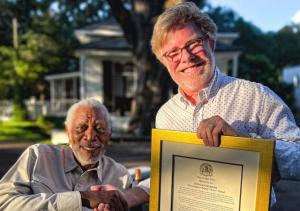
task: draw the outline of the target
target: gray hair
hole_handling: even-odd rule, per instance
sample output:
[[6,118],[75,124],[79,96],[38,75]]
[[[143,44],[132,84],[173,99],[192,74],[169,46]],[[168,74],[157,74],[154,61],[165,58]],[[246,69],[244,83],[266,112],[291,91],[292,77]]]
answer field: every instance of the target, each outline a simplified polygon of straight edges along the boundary
[[104,116],[106,120],[108,127],[108,131],[111,132],[112,126],[111,126],[112,124],[110,115],[106,107],[99,101],[95,99],[91,98],[87,98],[87,99],[80,100],[80,101],[72,105],[69,109],[64,123],[66,127],[68,127],[72,121],[76,113],[75,113],[78,108],[82,106],[86,106],[92,109],[94,109],[102,113]]
[[161,60],[160,49],[164,44],[167,38],[169,32],[178,26],[184,25],[188,23],[192,23],[205,35],[213,39],[217,38],[216,37],[217,27],[213,20],[206,14],[201,12],[195,3],[191,2],[185,2],[176,5],[173,7],[167,9],[158,17],[157,21],[154,26],[151,42],[152,50],[158,59]]

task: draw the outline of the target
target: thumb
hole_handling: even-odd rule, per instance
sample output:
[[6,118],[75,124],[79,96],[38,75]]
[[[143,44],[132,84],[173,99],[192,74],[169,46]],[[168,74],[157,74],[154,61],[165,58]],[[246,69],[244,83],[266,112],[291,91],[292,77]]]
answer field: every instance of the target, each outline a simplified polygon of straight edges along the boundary
[[106,184],[108,185],[103,185],[101,186],[101,190],[109,191],[113,190],[117,190],[119,189],[111,185]]
[[103,186],[99,185],[92,185],[90,188],[91,191],[98,191],[103,190]]

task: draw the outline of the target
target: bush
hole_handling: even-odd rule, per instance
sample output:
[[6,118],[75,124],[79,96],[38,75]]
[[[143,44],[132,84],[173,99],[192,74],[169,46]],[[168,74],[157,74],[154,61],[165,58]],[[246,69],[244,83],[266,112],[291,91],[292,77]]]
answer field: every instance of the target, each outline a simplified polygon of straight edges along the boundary
[[13,120],[16,121],[22,121],[26,120],[27,116],[27,112],[25,106],[18,104],[14,104],[13,107]]
[[64,127],[64,125],[65,117],[48,116],[47,117],[46,115],[45,120],[46,122],[50,122],[52,124],[52,128],[59,128],[63,129]]

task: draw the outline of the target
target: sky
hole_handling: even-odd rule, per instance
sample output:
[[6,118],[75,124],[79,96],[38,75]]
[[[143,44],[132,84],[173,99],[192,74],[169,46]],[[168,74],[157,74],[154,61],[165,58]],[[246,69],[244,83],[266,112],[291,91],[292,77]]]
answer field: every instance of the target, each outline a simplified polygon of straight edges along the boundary
[[276,32],[284,26],[295,22],[300,24],[300,0],[207,0],[213,6],[224,6],[232,9],[238,14],[245,20],[251,22],[265,32],[272,31]]

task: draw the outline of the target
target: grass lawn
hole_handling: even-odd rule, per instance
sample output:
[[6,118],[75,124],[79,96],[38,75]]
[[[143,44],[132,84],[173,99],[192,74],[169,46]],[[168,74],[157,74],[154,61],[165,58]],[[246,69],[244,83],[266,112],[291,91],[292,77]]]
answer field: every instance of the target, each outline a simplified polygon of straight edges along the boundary
[[41,124],[34,121],[23,121],[19,122],[13,121],[10,121],[6,122],[0,122],[0,142],[2,141],[17,142],[24,142],[45,143],[50,143],[51,124],[47,124],[45,123]]

